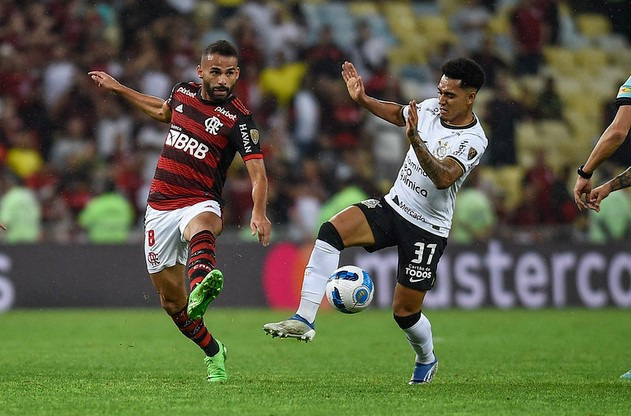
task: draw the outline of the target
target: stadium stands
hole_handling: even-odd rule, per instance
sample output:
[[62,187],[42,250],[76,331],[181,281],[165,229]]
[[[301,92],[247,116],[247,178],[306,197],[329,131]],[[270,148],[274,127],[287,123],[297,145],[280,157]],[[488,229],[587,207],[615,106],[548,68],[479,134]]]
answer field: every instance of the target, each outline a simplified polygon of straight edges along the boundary
[[[178,80],[194,79],[198,50],[217,36],[231,37],[242,49],[242,61],[249,67],[238,88],[261,129],[271,179],[271,214],[279,230],[291,227],[292,187],[300,184],[301,155],[293,142],[293,95],[284,98],[281,106],[261,89],[260,75],[268,73],[263,65],[270,60],[266,40],[285,41],[290,24],[302,34],[290,41],[300,63],[306,67],[305,77],[322,115],[312,157],[318,160],[322,187],[317,194],[329,196],[336,192],[336,180],[353,177],[370,184],[370,171],[345,162],[342,148],[335,140],[347,140],[350,127],[359,137],[358,160],[371,159],[370,139],[362,122],[355,126],[334,103],[344,106],[346,97],[333,99],[330,93],[342,91],[339,78],[307,79],[317,70],[308,55],[325,26],[332,29],[334,46],[348,59],[356,47],[358,23],[368,22],[373,35],[387,44],[387,62],[365,81],[374,89],[404,102],[412,98],[421,99],[434,95],[437,69],[441,61],[464,52],[450,20],[465,4],[464,0],[390,1],[261,1],[233,0],[190,2],[191,9],[174,8],[171,1],[159,1],[150,10],[127,2],[25,2],[6,0],[0,6],[0,155],[5,175],[14,173],[6,155],[16,154],[26,130],[33,138],[43,166],[24,178],[43,204],[44,240],[84,241],[85,237],[77,225],[76,214],[89,199],[103,193],[103,177],[111,177],[136,208],[136,231],[131,238],[139,238],[148,164],[155,159],[156,146],[146,146],[141,135],[150,127],[160,135],[160,126],[149,126],[144,116],[126,107],[122,115],[111,115],[102,108],[102,96],[88,83],[84,73],[91,69],[106,69],[134,88],[155,87],[158,79],[166,90]],[[558,39],[545,39],[542,64],[537,74],[517,78],[513,64],[515,46],[510,24],[515,0],[495,2],[483,2],[491,15],[486,30],[498,59],[505,62],[509,96],[523,107],[525,116],[516,122],[517,165],[501,167],[483,165],[484,175],[506,196],[502,210],[513,208],[518,200],[523,171],[533,163],[537,151],[544,148],[555,173],[576,165],[585,158],[603,126],[603,111],[612,101],[617,87],[629,74],[631,49],[624,33],[616,33],[609,17],[589,10],[573,9],[563,2],[557,6],[557,26],[547,28],[559,33]],[[130,117],[135,127],[120,143],[131,143],[131,148],[117,147],[108,157],[92,151],[75,166],[53,165],[51,150],[64,140],[66,120],[77,115],[88,123],[89,131],[72,146],[92,149],[96,144],[96,126],[113,126]],[[533,105],[547,78],[551,76],[562,105],[562,117],[556,120],[541,119]],[[484,107],[494,94],[490,85],[480,92],[476,112],[484,120]],[[228,211],[239,192],[229,186],[225,189]],[[227,216],[227,228],[241,226],[246,218]],[[254,20],[244,13],[247,8],[256,11]],[[339,123],[332,123],[330,115],[340,116]],[[491,137],[491,146],[502,137]],[[180,27],[178,34],[168,28]]]

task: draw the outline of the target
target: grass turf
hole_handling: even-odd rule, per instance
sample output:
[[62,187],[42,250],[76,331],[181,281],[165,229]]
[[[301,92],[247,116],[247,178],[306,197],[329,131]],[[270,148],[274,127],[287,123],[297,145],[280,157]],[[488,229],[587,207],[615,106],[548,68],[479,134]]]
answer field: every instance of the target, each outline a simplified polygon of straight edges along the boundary
[[370,310],[351,316],[323,310],[318,317],[316,341],[308,344],[270,338],[261,331],[262,323],[285,318],[290,312],[247,309],[209,309],[206,319],[212,332],[228,346],[229,382],[217,385],[206,382],[202,351],[182,336],[161,310],[17,310],[0,315],[0,415],[252,415],[337,414],[360,415],[491,415],[619,415],[631,412],[631,381],[618,378],[631,367],[631,315],[625,310],[531,310],[428,311],[440,364],[436,377],[430,385],[407,386],[413,365],[413,353],[388,311]]

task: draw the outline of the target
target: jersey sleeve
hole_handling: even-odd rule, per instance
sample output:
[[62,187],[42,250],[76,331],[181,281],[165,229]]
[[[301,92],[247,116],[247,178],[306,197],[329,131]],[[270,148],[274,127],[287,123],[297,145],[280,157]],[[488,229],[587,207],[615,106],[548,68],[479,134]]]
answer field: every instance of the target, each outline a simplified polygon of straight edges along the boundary
[[236,147],[243,160],[246,161],[252,159],[262,159],[263,157],[260,144],[260,138],[259,131],[251,115],[241,115],[235,124],[232,130],[230,140]]
[[174,85],[166,101],[168,106],[172,109],[172,103],[173,97],[178,86],[179,86],[182,84],[181,82]]
[[619,107],[623,105],[631,105],[631,75],[624,84],[620,88],[617,95],[615,102],[616,106]]
[[[410,107],[408,103],[402,107],[402,115],[404,123],[407,123],[407,119],[409,116]],[[421,118],[420,114],[421,110],[424,106],[427,107],[427,104],[428,100],[425,100],[421,102],[416,104],[416,108],[419,113],[419,123],[421,119]]]
[[402,115],[404,123],[407,123],[407,119],[409,115],[409,108],[410,110],[409,103],[408,105],[404,105],[401,111],[402,111]]
[[476,134],[468,133],[470,134],[463,134],[460,141],[456,142],[452,147],[446,157],[450,157],[457,161],[461,166],[464,172],[468,171],[473,167],[477,165],[484,152],[486,149],[486,141]]

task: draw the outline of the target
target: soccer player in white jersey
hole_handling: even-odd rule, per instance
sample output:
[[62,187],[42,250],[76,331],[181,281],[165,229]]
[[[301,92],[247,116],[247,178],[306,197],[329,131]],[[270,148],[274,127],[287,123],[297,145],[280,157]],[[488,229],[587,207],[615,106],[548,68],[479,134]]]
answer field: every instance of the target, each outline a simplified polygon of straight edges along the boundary
[[[631,186],[631,167],[612,179],[592,190],[591,179],[594,170],[604,161],[613,154],[618,147],[627,139],[631,126],[631,75],[620,88],[616,97],[615,104],[618,108],[614,119],[601,135],[597,143],[585,163],[578,168],[577,172],[578,176],[574,188],[574,196],[577,206],[582,210],[588,208],[599,212],[601,201],[608,196],[611,192]],[[620,377],[631,380],[631,369]]]
[[263,330],[274,337],[289,337],[310,342],[315,335],[315,317],[324,294],[328,277],[338,267],[341,249],[360,245],[370,252],[393,246],[398,248],[398,269],[393,298],[394,319],[405,334],[416,355],[415,365],[410,384],[428,383],[432,380],[438,361],[434,352],[430,322],[421,310],[426,292],[434,286],[438,262],[445,248],[452,219],[456,193],[469,173],[479,162],[488,144],[487,139],[473,108],[477,94],[485,79],[485,74],[479,65],[470,59],[458,58],[446,62],[442,68],[442,76],[438,84],[438,97],[426,100],[418,104],[413,100],[406,105],[378,100],[366,94],[363,82],[352,62],[342,64],[342,75],[352,100],[381,118],[405,129],[410,146],[398,175],[390,191],[379,200],[371,199],[355,204],[338,213],[321,226],[309,261],[304,274],[300,305],[295,315],[284,321],[264,325]]

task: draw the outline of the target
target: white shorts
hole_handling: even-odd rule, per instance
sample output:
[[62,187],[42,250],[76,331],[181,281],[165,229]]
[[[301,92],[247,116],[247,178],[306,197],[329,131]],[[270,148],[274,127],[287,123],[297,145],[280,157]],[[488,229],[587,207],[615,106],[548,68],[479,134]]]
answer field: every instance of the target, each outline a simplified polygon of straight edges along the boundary
[[147,269],[150,274],[156,273],[168,267],[172,267],[177,263],[185,265],[187,261],[189,252],[188,242],[184,238],[183,233],[189,222],[197,215],[203,212],[212,212],[221,217],[221,207],[217,201],[209,200],[191,206],[169,211],[160,211],[147,206],[144,225],[144,247]]

